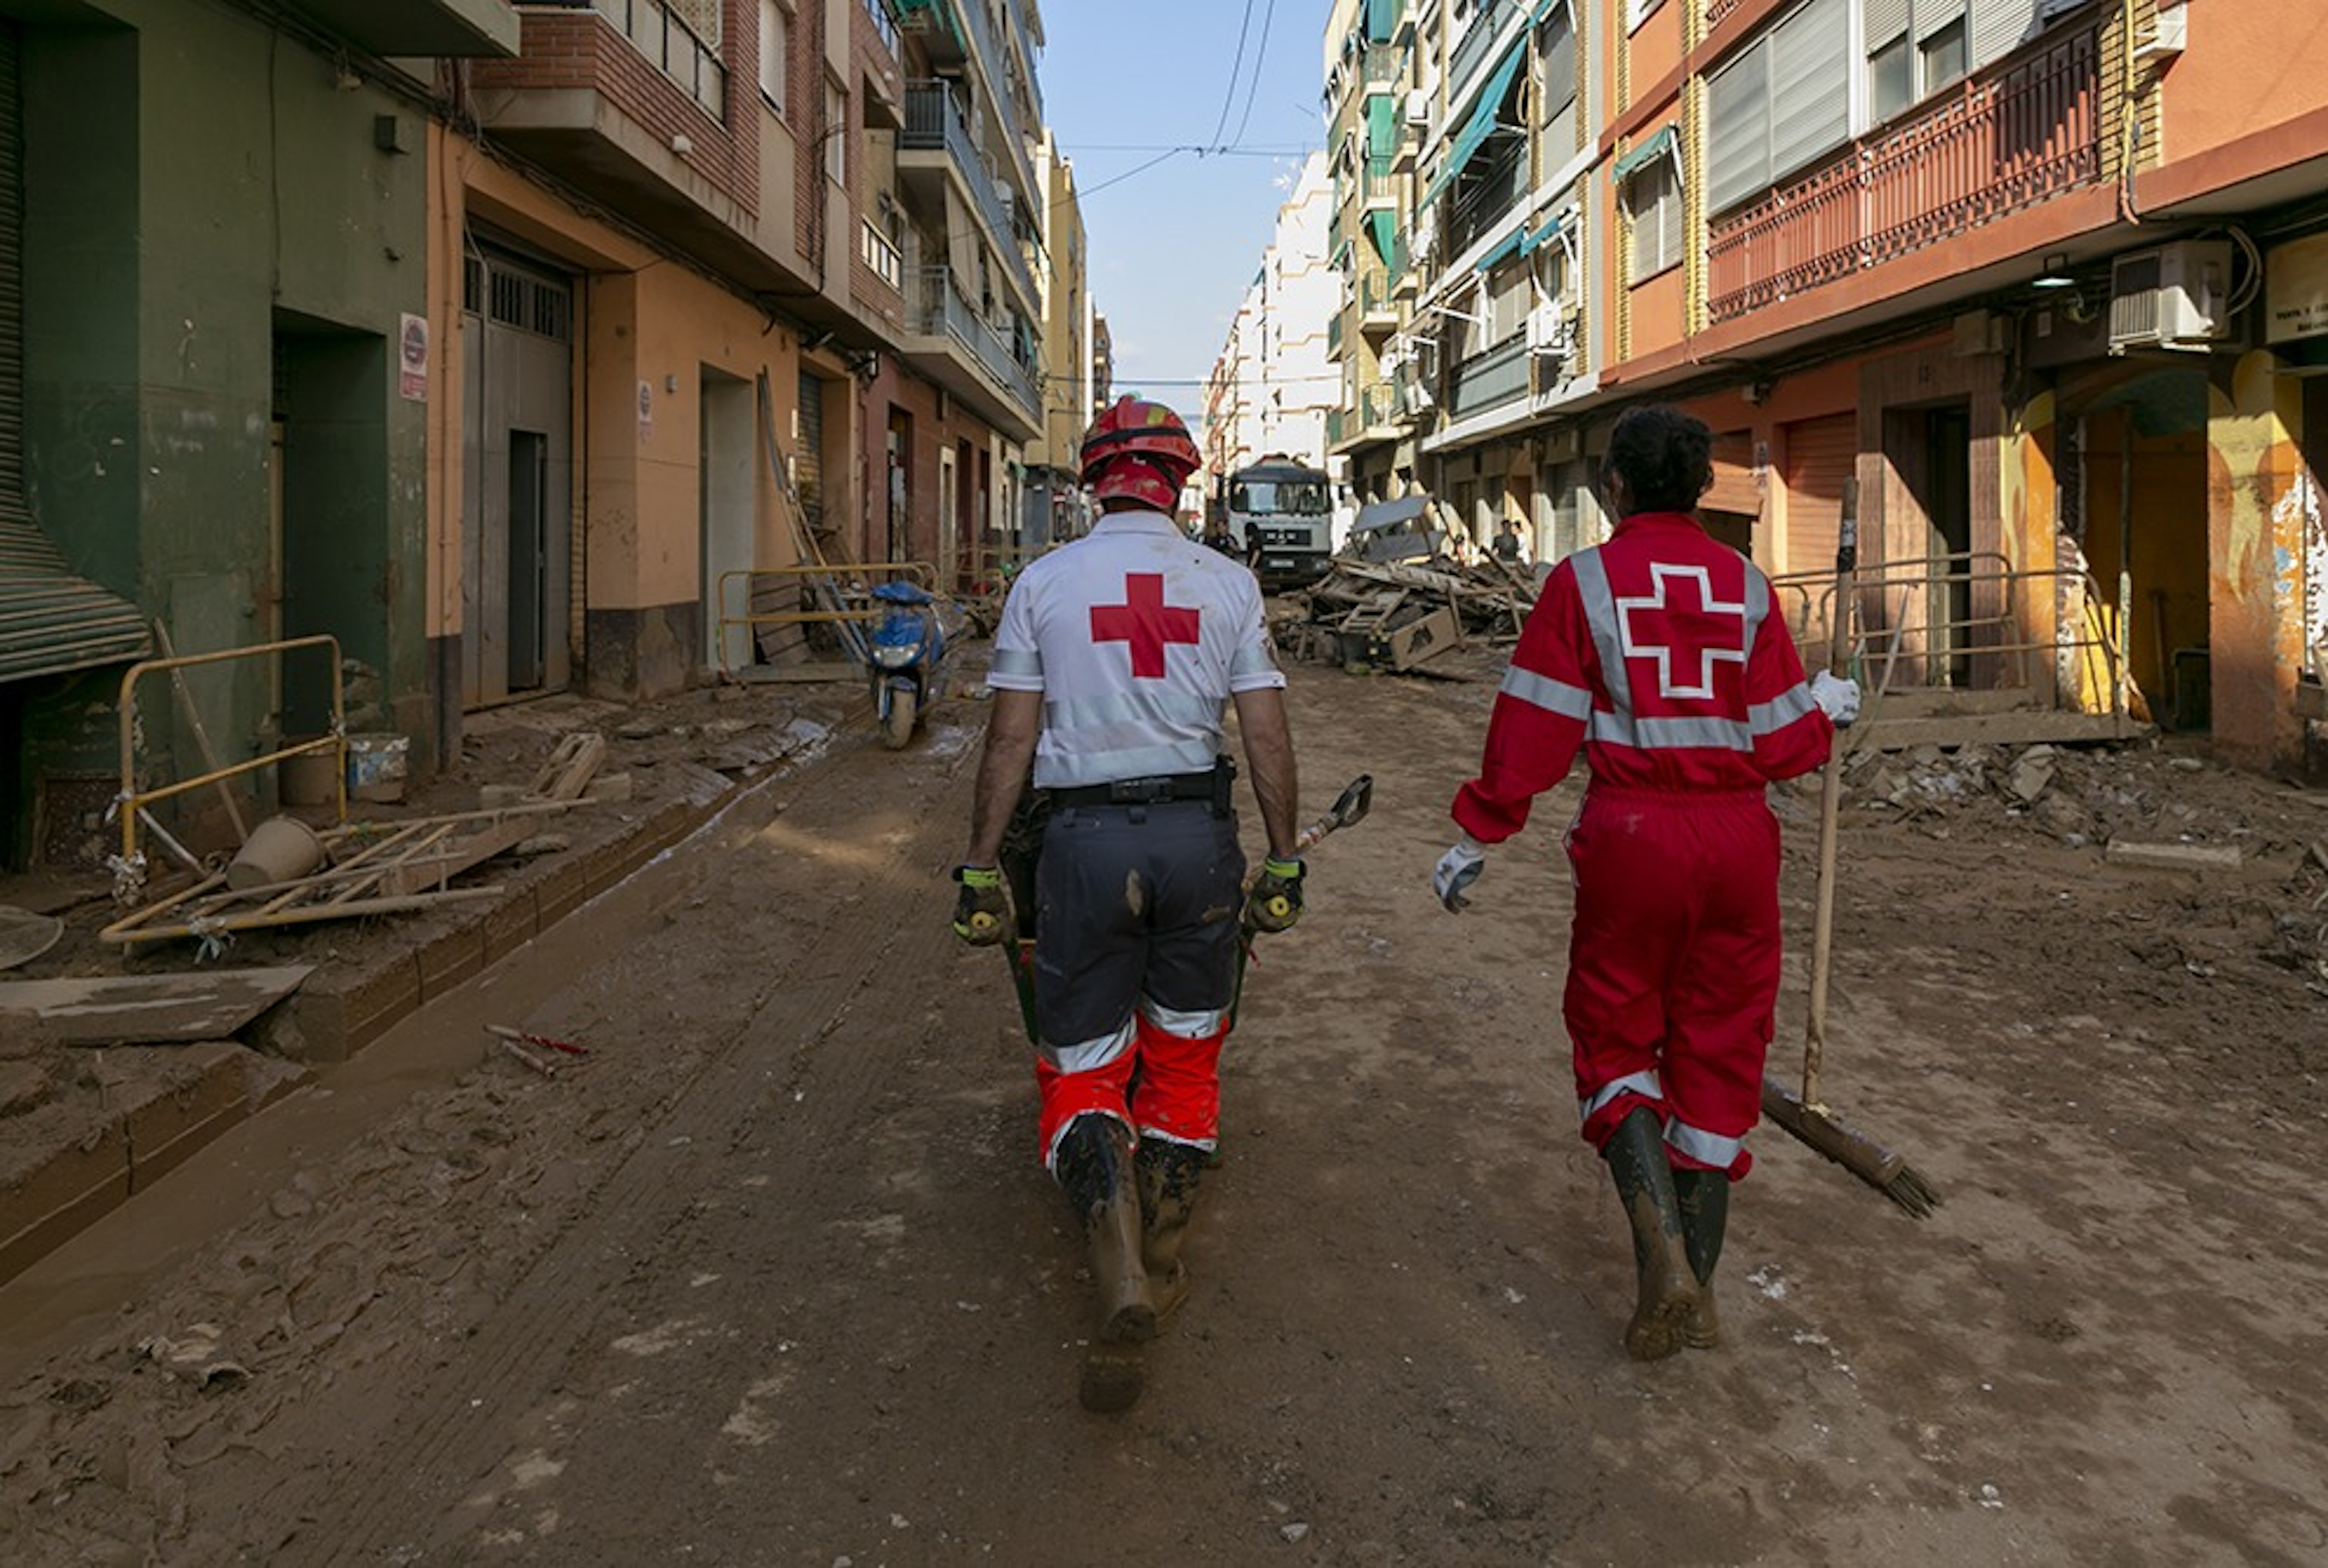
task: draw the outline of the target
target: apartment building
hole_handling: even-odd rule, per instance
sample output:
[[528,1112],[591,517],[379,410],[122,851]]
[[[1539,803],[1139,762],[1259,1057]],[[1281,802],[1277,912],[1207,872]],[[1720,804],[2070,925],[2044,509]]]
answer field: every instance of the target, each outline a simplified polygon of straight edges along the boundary
[[[800,557],[930,561],[950,583],[974,582],[1018,531],[1027,449],[1041,440],[1047,319],[1088,312],[1081,241],[1046,247],[1056,168],[1039,173],[1041,15],[1029,0],[0,0],[0,863],[101,858],[92,823],[120,786],[118,686],[124,663],[164,645],[190,653],[333,637],[352,728],[405,736],[417,772],[458,744],[465,712],[572,686],[615,696],[664,693],[753,655],[754,578]],[[211,742],[230,763],[330,726],[331,644],[195,671]],[[191,727],[143,691],[133,766],[165,780],[202,772]],[[165,813],[199,841],[212,795]]]
[[1339,327],[1340,273],[1328,250],[1329,243],[1347,248],[1333,205],[1334,191],[1324,153],[1311,153],[1295,173],[1253,281],[1243,297],[1203,391],[1201,418],[1206,473],[1216,477],[1272,453],[1323,466],[1326,460],[1338,380],[1331,352]]
[[2321,354],[2326,81],[2281,65],[2328,49],[2328,12],[2291,0],[1344,0],[1328,22],[1326,81],[1340,166],[1373,174],[1388,143],[1390,309],[1370,317],[1366,253],[1345,270],[1341,450],[1364,495],[1427,485],[1482,535],[1512,516],[1553,556],[1600,536],[1590,480],[1609,425],[1629,402],[1671,399],[1701,413],[1719,435],[1706,521],[1778,575],[1807,631],[1850,492],[1871,576],[1900,590],[1862,606],[1862,624],[1920,685],[2013,693],[2212,736],[2221,752],[2258,765],[2322,766],[2320,674],[2328,665],[2328,558],[2314,475],[2328,458],[2313,375]]
[[1038,258],[1037,286],[1044,297],[1043,371],[1038,389],[1042,409],[1041,433],[1026,452],[1025,510],[1018,543],[1027,551],[1078,536],[1087,529],[1092,513],[1080,482],[1080,443],[1094,405],[1093,305],[1085,284],[1086,236],[1076,195],[1074,167],[1047,132],[1035,150],[1035,170],[1047,197],[1047,249]]

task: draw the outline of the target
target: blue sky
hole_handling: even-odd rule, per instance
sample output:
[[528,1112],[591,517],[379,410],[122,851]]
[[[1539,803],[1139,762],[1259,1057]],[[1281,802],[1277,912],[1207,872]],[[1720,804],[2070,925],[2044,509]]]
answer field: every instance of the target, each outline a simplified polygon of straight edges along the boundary
[[[1112,329],[1117,391],[1145,390],[1194,416],[1199,383],[1211,368],[1238,304],[1253,278],[1303,153],[1322,146],[1320,58],[1329,0],[1197,0],[1142,5],[1125,0],[1050,0],[1041,7],[1047,42],[1039,69],[1047,122],[1075,167],[1087,234],[1091,296]],[[1228,153],[1165,152],[1172,146],[1244,148]],[[1242,30],[1244,57],[1231,85]]]

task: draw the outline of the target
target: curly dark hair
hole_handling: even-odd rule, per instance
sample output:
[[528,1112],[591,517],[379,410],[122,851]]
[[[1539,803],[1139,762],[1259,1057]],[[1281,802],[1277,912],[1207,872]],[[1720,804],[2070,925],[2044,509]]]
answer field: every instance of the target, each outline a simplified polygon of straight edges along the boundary
[[1685,512],[1693,509],[1712,481],[1710,429],[1704,422],[1670,406],[1655,405],[1632,408],[1620,416],[1612,431],[1603,466],[1624,477],[1635,510],[1642,512]]

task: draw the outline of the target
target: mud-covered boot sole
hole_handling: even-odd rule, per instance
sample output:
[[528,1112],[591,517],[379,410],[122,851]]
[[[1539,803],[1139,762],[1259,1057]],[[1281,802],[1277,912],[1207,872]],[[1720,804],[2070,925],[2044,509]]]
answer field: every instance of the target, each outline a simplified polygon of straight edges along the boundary
[[1079,1385],[1079,1401],[1084,1411],[1111,1415],[1129,1409],[1141,1397],[1145,1378],[1145,1343],[1139,1340],[1099,1340],[1093,1341],[1086,1351]]
[[1685,1347],[1689,1327],[1699,1308],[1701,1293],[1695,1281],[1685,1267],[1650,1270],[1641,1280],[1639,1300],[1623,1337],[1627,1354],[1636,1361],[1651,1361],[1669,1357]]

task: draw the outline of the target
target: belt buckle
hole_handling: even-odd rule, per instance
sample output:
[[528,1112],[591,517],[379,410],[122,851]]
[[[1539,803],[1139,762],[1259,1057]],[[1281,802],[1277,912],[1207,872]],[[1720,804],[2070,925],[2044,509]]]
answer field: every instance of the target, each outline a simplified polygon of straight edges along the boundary
[[1116,781],[1109,786],[1109,798],[1112,803],[1129,804],[1147,804],[1159,803],[1170,799],[1170,780],[1156,777]]

